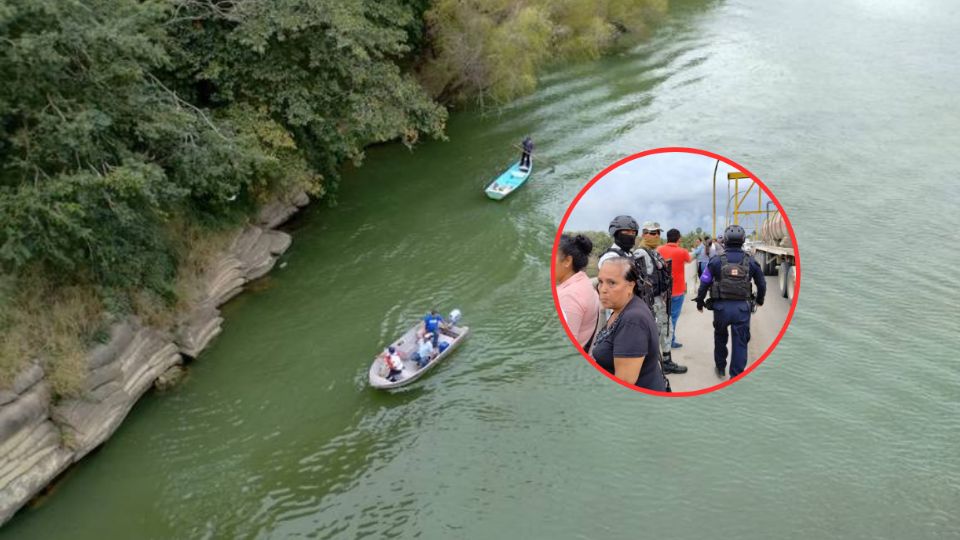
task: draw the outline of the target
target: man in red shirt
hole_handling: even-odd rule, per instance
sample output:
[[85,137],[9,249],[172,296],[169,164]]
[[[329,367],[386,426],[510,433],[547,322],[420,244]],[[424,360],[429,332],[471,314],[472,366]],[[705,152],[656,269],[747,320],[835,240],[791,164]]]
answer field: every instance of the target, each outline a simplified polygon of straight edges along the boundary
[[692,260],[690,252],[679,246],[678,243],[681,237],[680,231],[674,228],[666,232],[667,243],[656,249],[664,259],[672,261],[672,293],[670,315],[673,327],[671,348],[679,348],[683,345],[676,342],[676,325],[682,308],[686,290],[685,265]]

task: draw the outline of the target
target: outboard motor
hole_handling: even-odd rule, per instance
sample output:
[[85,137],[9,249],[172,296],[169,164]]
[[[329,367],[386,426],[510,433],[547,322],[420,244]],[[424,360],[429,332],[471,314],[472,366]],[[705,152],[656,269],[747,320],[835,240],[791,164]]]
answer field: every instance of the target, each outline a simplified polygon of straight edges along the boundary
[[459,309],[453,309],[450,314],[448,321],[450,325],[457,325],[463,315]]

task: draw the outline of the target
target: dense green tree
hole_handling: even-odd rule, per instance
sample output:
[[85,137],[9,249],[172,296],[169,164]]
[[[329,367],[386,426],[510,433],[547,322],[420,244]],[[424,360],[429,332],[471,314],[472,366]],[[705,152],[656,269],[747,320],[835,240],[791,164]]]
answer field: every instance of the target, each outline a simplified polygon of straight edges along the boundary
[[412,145],[421,133],[441,136],[446,112],[430,99],[415,80],[401,72],[397,62],[410,51],[407,29],[414,25],[413,8],[398,1],[282,0],[267,2],[239,0],[226,11],[212,10],[207,2],[180,0],[174,35],[179,46],[179,75],[194,86],[197,100],[214,106],[230,103],[245,103],[264,108],[267,114],[289,128],[318,171],[333,178],[342,159],[358,159],[366,144],[398,139]]
[[[269,198],[301,188],[317,195],[334,189],[338,171],[345,160],[360,161],[365,145],[397,139],[411,146],[422,136],[442,137],[447,111],[432,98],[457,99],[477,96],[503,100],[533,90],[538,72],[552,58],[594,57],[663,12],[662,0],[91,0],[0,0],[0,378],[15,373],[28,354],[43,352],[69,381],[82,380],[82,355],[103,311],[137,310],[144,297],[170,307],[184,296],[183,278],[207,260],[199,254],[219,250],[220,230],[243,221]],[[52,334],[63,340],[45,346]]]
[[468,98],[491,98],[495,101],[503,101],[534,90],[538,73],[550,60],[576,58],[594,58],[614,45],[619,37],[642,35],[650,22],[660,17],[666,11],[666,0],[436,0],[432,8],[426,12],[429,42],[419,71],[421,79],[432,94],[448,101],[461,101]]
[[693,249],[696,243],[696,239],[698,238],[702,239],[707,233],[703,231],[701,227],[697,227],[696,229],[687,233],[683,235],[679,243],[680,246],[686,249]]
[[0,6],[0,30],[5,46],[0,49],[0,242],[0,260],[8,270],[22,268],[34,263],[52,270],[51,275],[70,276],[80,280],[111,281],[120,273],[130,284],[152,281],[142,270],[111,268],[114,263],[171,269],[160,240],[157,222],[167,207],[190,193],[187,187],[171,182],[166,172],[171,157],[216,130],[206,117],[167,90],[150,72],[169,64],[163,45],[162,24],[165,14],[161,4],[124,0],[111,0],[99,2],[61,1],[5,1]]
[[421,133],[441,137],[446,114],[397,63],[409,50],[408,40],[418,3],[320,0],[263,2],[252,0],[217,2],[202,0],[0,0],[0,200],[0,266],[10,273],[32,266],[78,282],[151,287],[163,294],[177,263],[164,237],[165,223],[172,217],[213,224],[247,213],[270,193],[296,187],[319,193],[325,175],[328,187],[344,159],[360,159],[364,145],[398,138],[412,145]]

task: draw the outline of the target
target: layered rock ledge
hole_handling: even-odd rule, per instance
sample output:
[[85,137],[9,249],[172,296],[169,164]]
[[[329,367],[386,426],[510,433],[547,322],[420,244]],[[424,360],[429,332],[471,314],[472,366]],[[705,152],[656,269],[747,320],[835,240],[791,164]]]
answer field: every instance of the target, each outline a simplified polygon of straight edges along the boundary
[[104,443],[117,429],[138,399],[154,386],[167,386],[178,377],[183,363],[195,358],[220,334],[224,321],[218,308],[240,293],[246,284],[267,274],[291,244],[291,236],[276,229],[310,201],[304,192],[267,204],[252,223],[237,232],[228,250],[207,271],[202,297],[185,313],[180,314],[173,328],[155,328],[144,325],[134,316],[116,323],[111,327],[109,340],[89,351],[85,357],[87,373],[78,397],[55,401],[41,365],[33,362],[17,376],[10,388],[0,388],[0,524],[4,523],[67,468]]

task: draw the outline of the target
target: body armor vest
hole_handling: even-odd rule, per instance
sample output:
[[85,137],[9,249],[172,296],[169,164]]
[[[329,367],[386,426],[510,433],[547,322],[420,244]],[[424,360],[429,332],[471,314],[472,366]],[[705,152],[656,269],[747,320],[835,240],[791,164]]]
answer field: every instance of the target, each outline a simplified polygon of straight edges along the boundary
[[721,267],[720,274],[714,277],[714,281],[711,287],[711,298],[718,300],[750,300],[752,295],[750,271],[751,257],[744,253],[740,263],[729,263],[727,253],[720,255]]

